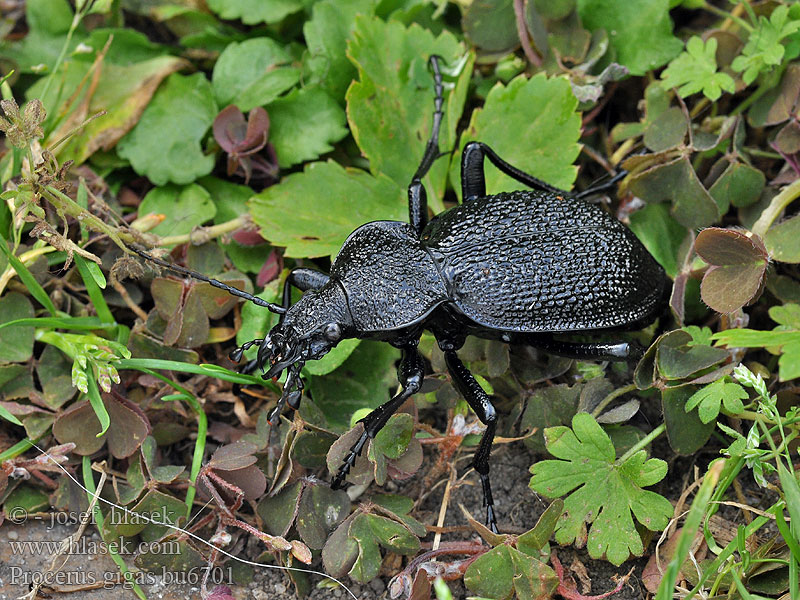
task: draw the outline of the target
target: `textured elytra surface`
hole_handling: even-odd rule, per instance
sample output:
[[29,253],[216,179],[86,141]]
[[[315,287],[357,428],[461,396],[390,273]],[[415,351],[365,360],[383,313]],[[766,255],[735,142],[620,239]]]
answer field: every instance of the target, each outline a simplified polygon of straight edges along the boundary
[[448,299],[446,289],[433,260],[420,243],[410,225],[406,223],[390,221],[378,221],[365,224],[352,233],[345,242],[331,269],[331,277],[338,280],[345,290],[355,327],[361,332],[387,331],[401,328],[418,321],[437,305]]
[[454,208],[433,220],[423,232],[422,241],[437,261],[448,286],[448,294],[467,317],[488,328],[522,332],[551,332],[601,329],[622,326],[650,315],[661,299],[665,278],[664,272],[638,240],[626,227],[596,206],[578,199],[531,191],[507,193],[481,198]]

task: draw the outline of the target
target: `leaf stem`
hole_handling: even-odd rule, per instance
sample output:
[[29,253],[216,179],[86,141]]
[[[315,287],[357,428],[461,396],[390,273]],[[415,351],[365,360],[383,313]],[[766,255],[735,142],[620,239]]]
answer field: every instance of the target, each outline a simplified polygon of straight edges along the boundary
[[702,5],[705,10],[725,19],[728,19],[736,23],[746,31],[749,33],[753,31],[753,27],[741,18],[733,13],[726,11],[707,2]]
[[541,59],[532,48],[525,21],[524,14],[524,0],[514,0],[513,5],[515,14],[518,37],[522,46],[525,55],[529,62],[536,67],[541,67],[542,63]]
[[161,237],[158,242],[158,246],[172,246],[184,243],[190,243],[195,239],[200,238],[204,240],[217,238],[223,235],[237,230],[250,224],[251,222],[249,215],[245,214],[224,223],[205,228],[201,228],[197,231],[186,234]]
[[593,417],[597,418],[604,409],[616,398],[629,392],[636,390],[636,385],[632,383],[626,386],[617,389],[608,394],[597,406],[592,412]]
[[768,230],[788,205],[800,196],[800,178],[788,186],[783,189],[778,195],[773,198],[769,205],[763,212],[752,228],[752,232],[763,238]]
[[633,446],[618,459],[615,463],[616,466],[622,465],[635,454],[650,444],[655,439],[665,432],[667,424],[663,423],[651,431],[648,435]]

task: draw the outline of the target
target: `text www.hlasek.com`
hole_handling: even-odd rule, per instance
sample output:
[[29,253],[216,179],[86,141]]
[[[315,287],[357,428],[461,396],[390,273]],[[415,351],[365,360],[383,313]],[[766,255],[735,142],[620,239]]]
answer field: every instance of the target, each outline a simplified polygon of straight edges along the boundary
[[70,537],[62,541],[48,540],[7,540],[13,555],[53,555],[58,553],[73,555],[91,555],[111,553],[122,554],[139,554],[148,553],[164,555],[178,555],[182,552],[179,542],[175,540],[160,542],[155,541],[151,542],[140,541],[136,542],[131,539],[120,538],[112,541],[94,540],[83,537],[77,540]]

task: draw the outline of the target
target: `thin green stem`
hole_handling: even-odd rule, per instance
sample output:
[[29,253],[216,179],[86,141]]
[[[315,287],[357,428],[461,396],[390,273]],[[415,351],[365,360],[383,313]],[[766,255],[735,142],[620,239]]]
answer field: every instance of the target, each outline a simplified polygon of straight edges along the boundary
[[651,431],[648,435],[633,446],[618,459],[615,464],[619,466],[623,464],[639,451],[647,447],[655,439],[665,432],[667,424],[663,423]]
[[735,22],[749,33],[753,31],[753,27],[748,23],[739,17],[712,4],[705,2],[703,6],[704,9],[722,18],[731,20]]
[[[147,600],[147,596],[135,580],[127,565],[117,551],[114,543],[109,543],[106,547],[110,556],[119,569],[126,581],[127,585],[131,585],[136,596],[142,600]],[[84,485],[89,492],[87,496],[90,503],[90,506],[96,495],[96,489],[93,478],[90,457],[84,456],[82,460],[82,470]],[[102,538],[106,541],[104,534],[104,517],[99,505],[99,503],[94,503],[92,515],[97,528]]]
[[617,389],[608,394],[597,406],[592,413],[593,417],[597,418],[601,413],[612,401],[620,396],[633,391],[637,389],[635,384],[630,384],[628,385]]
[[158,242],[158,246],[172,246],[184,243],[189,243],[202,236],[203,239],[213,239],[237,230],[249,224],[250,220],[249,215],[243,215],[226,222],[206,228],[202,228],[200,232],[195,232],[187,234],[161,237]]
[[186,389],[177,383],[151,369],[144,368],[140,370],[160,379],[179,392],[178,397],[186,402],[195,413],[198,421],[198,428],[190,474],[190,480],[191,484],[187,491],[185,502],[187,509],[187,518],[191,517],[191,510],[196,492],[196,480],[202,465],[206,444],[208,424],[207,417],[202,406],[197,398]]
[[767,92],[774,88],[764,84],[760,84],[758,88],[753,93],[748,95],[742,102],[731,111],[731,116],[735,116],[740,114],[749,107]]
[[42,98],[46,98],[51,84],[65,57],[72,40],[74,33],[77,29],[84,15],[81,10],[76,10],[73,16],[73,18],[64,43],[62,46],[60,53],[50,74],[46,79],[45,86],[40,96]]
[[800,196],[800,178],[791,184],[782,189],[779,194],[775,196],[756,222],[752,228],[752,232],[763,238],[771,226],[779,217],[788,205]]
[[38,438],[34,441],[30,440],[30,438],[25,438],[23,439],[1,453],[0,454],[0,464],[7,460],[13,459],[21,455],[34,445],[36,441],[42,438]]

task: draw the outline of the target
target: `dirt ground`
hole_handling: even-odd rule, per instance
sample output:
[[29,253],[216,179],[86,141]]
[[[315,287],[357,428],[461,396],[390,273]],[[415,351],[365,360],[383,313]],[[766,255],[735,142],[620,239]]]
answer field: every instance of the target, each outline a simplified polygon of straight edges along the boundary
[[[52,556],[53,542],[58,542],[76,531],[78,525],[62,525],[40,517],[17,525],[7,521],[0,529],[0,600],[21,598],[30,591],[32,582],[46,577],[57,586],[43,588],[48,598],[76,600],[134,599],[135,595],[120,583],[119,571],[108,555],[102,552],[99,535],[94,527],[88,527],[76,551],[56,574],[45,575]],[[501,530],[520,532],[532,526],[548,504],[528,488],[528,469],[534,458],[520,442],[494,448],[491,474]],[[590,575],[591,590],[580,590],[585,593],[599,594],[616,587],[612,577],[624,575],[633,567],[635,572],[628,583],[615,597],[619,600],[638,600],[647,597],[640,579],[647,557],[624,563],[618,569],[603,561],[592,561],[584,551],[559,547],[558,554],[566,570],[576,561],[582,563]],[[294,598],[293,585],[282,571],[259,567],[249,585],[231,585],[234,598],[260,600]],[[200,599],[199,573],[192,572],[166,577],[140,575],[147,597],[160,600]],[[479,520],[483,519],[480,486],[472,473],[465,480],[473,485],[461,485],[453,490],[445,521],[447,526],[464,525],[466,521],[459,508],[461,502]],[[386,577],[362,586],[347,579],[344,583],[359,600],[389,599]],[[437,518],[444,488],[441,484],[433,490],[424,501],[418,515],[421,520],[431,523]],[[326,587],[314,589],[310,596],[312,600],[350,597],[342,588]],[[413,477],[393,491],[414,496],[419,494],[419,483]],[[454,598],[465,598],[468,593],[460,581],[450,583]],[[247,558],[254,558],[260,551],[259,542],[253,540],[246,545]],[[469,536],[453,534],[442,539],[462,539]],[[226,572],[224,567],[218,577],[226,583]],[[311,576],[315,585],[323,579],[318,576]],[[467,463],[458,472],[463,475]]]

